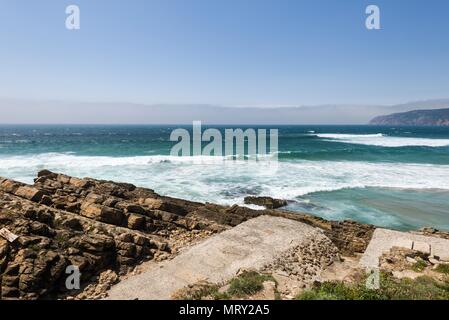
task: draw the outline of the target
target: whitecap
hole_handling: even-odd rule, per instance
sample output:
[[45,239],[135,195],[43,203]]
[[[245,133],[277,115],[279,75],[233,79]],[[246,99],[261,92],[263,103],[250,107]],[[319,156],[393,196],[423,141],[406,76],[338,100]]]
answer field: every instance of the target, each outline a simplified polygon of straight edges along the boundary
[[331,134],[317,134],[318,138],[328,139],[329,141],[333,141],[343,143],[359,144],[368,145],[387,147],[421,146],[434,147],[440,147],[449,146],[449,139],[438,139],[411,137],[403,137],[391,136],[385,135],[381,133],[373,134],[337,134],[333,133]]
[[308,160],[280,161],[273,167],[270,162],[242,161],[229,160],[222,157],[204,156],[197,157],[151,156],[117,157],[95,156],[83,156],[72,154],[50,153],[38,155],[18,156],[0,156],[0,176],[16,179],[31,184],[37,172],[44,168],[80,177],[88,176],[100,179],[122,181],[153,189],[162,194],[198,201],[213,202],[230,205],[235,203],[243,204],[244,194],[236,194],[230,197],[225,195],[223,191],[257,185],[257,194],[288,200],[319,191],[331,191],[350,188],[381,187],[385,188],[438,189],[449,190],[449,165],[397,163],[381,163],[354,161],[312,161]]

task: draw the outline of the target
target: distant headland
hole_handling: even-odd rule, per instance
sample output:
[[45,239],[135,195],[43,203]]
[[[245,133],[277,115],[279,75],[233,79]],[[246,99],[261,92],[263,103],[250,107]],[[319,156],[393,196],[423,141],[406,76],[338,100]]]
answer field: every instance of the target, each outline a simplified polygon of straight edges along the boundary
[[374,118],[370,121],[370,124],[375,125],[396,125],[437,126],[449,126],[449,108],[444,109],[420,110],[416,110],[400,113],[395,113],[388,115],[379,116]]

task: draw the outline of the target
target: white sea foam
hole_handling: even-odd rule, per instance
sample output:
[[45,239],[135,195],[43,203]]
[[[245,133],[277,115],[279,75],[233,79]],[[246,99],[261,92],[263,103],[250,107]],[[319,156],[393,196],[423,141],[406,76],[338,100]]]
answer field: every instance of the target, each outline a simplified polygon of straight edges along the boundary
[[44,168],[81,177],[89,176],[95,178],[129,182],[154,189],[159,193],[194,200],[216,202],[224,204],[243,203],[246,190],[257,190],[257,193],[278,198],[289,199],[319,191],[330,191],[348,188],[380,187],[424,189],[449,189],[449,165],[412,164],[400,163],[375,163],[352,161],[311,161],[301,160],[289,162],[279,162],[277,167],[271,167],[269,163],[249,161],[227,161],[219,157],[201,157],[200,161],[191,157],[153,156],[120,157],[78,156],[71,154],[52,153],[32,156],[16,156],[0,157],[0,176],[7,177],[30,183],[32,183],[37,171]]
[[379,133],[377,134],[362,134],[358,135],[354,134],[316,134],[318,137],[338,142],[357,144],[370,145],[388,147],[420,146],[436,147],[440,147],[449,146],[449,139],[436,139],[424,138],[404,137],[400,137],[390,136]]

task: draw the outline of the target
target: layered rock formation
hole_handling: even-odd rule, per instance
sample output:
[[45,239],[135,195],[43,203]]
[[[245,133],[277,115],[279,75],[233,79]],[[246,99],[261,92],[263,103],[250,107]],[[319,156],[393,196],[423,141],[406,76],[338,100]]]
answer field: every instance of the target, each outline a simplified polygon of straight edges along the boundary
[[119,274],[124,274],[143,261],[154,259],[159,260],[169,258],[176,254],[177,250],[214,233],[223,231],[259,215],[272,215],[300,221],[321,228],[338,249],[347,254],[364,251],[373,232],[373,227],[351,222],[330,222],[310,215],[277,210],[254,210],[238,206],[226,207],[213,204],[205,204],[161,196],[149,189],[139,188],[131,184],[89,179],[81,179],[44,170],[39,172],[33,186],[0,177],[0,227],[17,236],[16,240],[10,242],[0,235],[0,299],[32,299],[62,297],[68,293],[65,285],[67,265],[78,266],[82,274],[82,284],[87,285],[98,280],[98,276],[108,270],[113,270]]

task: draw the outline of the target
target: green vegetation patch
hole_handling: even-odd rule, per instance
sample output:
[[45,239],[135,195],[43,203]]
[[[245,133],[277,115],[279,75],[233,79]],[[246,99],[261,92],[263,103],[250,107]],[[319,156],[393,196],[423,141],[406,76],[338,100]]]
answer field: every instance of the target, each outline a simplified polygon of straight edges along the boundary
[[214,284],[208,283],[200,283],[202,284],[197,284],[191,287],[188,287],[178,292],[173,298],[180,300],[200,300],[209,298],[215,300],[226,300],[230,298],[227,293],[219,293],[219,286]]
[[[247,271],[230,280],[228,284],[228,288],[226,292],[220,292],[219,289],[223,286],[206,282],[200,283],[181,289],[174,295],[173,299],[184,300],[200,300],[205,299],[224,300],[228,300],[236,297],[240,298],[252,295],[259,292],[264,288],[262,284],[266,281],[272,281],[276,283],[275,279],[271,275],[261,274],[255,271]],[[281,299],[279,293],[275,290],[275,295],[277,299]]]
[[417,261],[417,262],[413,264],[412,269],[412,270],[416,272],[420,272],[424,271],[424,270],[427,266],[426,262],[422,260],[421,260]]
[[380,280],[380,289],[376,290],[366,288],[364,280],[353,284],[348,284],[338,281],[326,282],[316,285],[311,289],[299,294],[296,298],[300,300],[449,300],[449,281],[440,282],[426,276],[422,276],[415,279],[403,278],[405,279],[396,279],[391,274],[381,273]]
[[435,269],[435,271],[446,274],[449,274],[449,264],[439,264]]
[[272,281],[276,283],[275,279],[270,275],[261,274],[257,272],[253,271],[248,271],[243,273],[237,277],[232,279],[229,283],[229,288],[227,293],[233,296],[242,297],[255,294],[263,289],[263,283],[266,281]]

